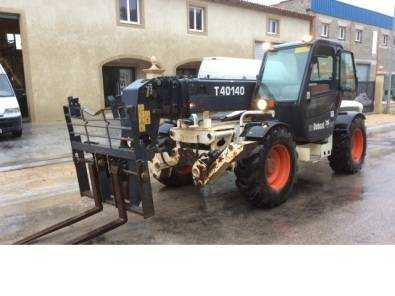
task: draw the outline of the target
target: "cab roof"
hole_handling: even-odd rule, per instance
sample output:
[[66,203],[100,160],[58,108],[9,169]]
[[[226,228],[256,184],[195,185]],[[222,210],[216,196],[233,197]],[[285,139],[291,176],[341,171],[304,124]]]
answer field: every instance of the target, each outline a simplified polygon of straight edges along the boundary
[[318,43],[322,44],[326,44],[330,46],[335,47],[342,49],[343,49],[343,46],[339,43],[333,40],[328,39],[316,38],[309,42],[301,41],[290,42],[284,43],[277,45],[274,46],[274,49],[280,49],[289,47],[293,47],[305,45],[313,45]]
[[5,70],[4,69],[0,63],[0,74],[6,74]]

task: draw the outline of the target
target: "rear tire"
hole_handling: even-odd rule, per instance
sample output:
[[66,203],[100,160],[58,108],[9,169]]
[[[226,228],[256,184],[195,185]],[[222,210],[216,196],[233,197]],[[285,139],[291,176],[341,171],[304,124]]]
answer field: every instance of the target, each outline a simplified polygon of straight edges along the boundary
[[[168,187],[179,187],[189,185],[193,183],[192,170],[192,166],[177,166],[175,167],[167,168],[160,171],[159,175],[154,175],[154,178],[164,185]],[[159,152],[168,152],[175,147],[175,143],[168,135],[160,134],[158,138],[158,142]]]
[[340,132],[335,132],[333,136],[333,146],[332,155],[328,157],[329,163],[334,172],[340,174],[354,174],[360,171],[365,160],[367,144],[366,141],[366,130],[364,118],[358,117],[352,121],[348,131]]
[[289,130],[283,127],[277,127],[270,131],[249,156],[237,162],[235,170],[236,178],[236,185],[251,205],[261,208],[273,208],[280,205],[286,201],[292,191],[295,182],[297,166],[296,162],[297,158],[296,154],[295,145],[292,135]]

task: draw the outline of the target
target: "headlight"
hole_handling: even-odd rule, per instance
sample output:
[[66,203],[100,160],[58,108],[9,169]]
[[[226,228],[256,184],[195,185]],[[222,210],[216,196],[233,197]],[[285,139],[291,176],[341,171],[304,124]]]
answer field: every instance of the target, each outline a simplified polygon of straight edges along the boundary
[[267,101],[264,99],[259,99],[257,102],[257,108],[262,111],[266,110],[267,106]]
[[314,38],[312,35],[304,35],[302,39],[303,42],[307,43],[311,42]]
[[7,115],[19,115],[20,113],[20,109],[18,108],[6,108],[4,114]]

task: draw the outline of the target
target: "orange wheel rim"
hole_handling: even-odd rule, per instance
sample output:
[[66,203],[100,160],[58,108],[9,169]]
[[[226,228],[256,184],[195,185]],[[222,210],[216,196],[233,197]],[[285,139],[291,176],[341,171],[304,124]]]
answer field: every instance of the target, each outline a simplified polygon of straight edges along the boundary
[[279,191],[283,189],[286,185],[289,179],[290,174],[291,170],[291,158],[288,148],[281,144],[273,146],[268,155],[265,166],[266,170],[266,177],[267,183],[271,190],[275,191]]
[[358,128],[354,130],[351,141],[351,157],[354,163],[358,163],[361,161],[364,149],[364,137],[361,129]]

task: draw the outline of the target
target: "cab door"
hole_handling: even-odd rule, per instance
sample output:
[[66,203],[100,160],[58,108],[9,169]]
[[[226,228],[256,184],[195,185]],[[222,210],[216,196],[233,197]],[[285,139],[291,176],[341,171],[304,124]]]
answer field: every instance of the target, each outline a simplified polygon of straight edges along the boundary
[[341,100],[354,100],[356,97],[358,86],[358,81],[356,71],[355,63],[353,53],[348,51],[343,50],[339,52],[339,69],[338,73],[339,85]]
[[334,48],[326,45],[320,45],[313,50],[308,75],[309,76],[304,106],[305,112],[305,132],[306,140],[312,142],[326,140],[332,133],[337,114],[337,110],[340,103],[339,86],[337,74],[338,62],[338,58]]

